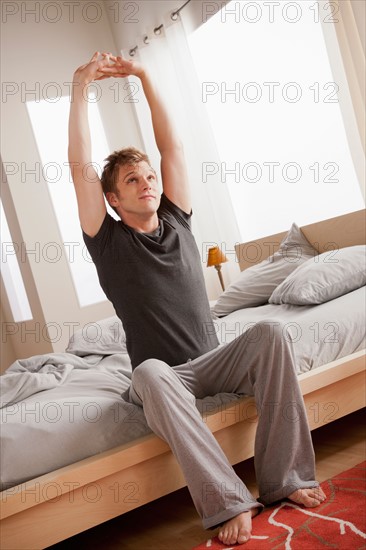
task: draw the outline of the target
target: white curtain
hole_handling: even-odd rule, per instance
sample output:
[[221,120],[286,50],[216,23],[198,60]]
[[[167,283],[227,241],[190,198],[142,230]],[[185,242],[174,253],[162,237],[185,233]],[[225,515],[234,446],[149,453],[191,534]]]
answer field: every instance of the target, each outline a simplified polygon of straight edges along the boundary
[[[217,178],[210,176],[205,183],[203,171],[213,169],[215,163],[219,166],[220,161],[205,109],[201,97],[201,91],[186,37],[185,29],[181,20],[172,21],[169,15],[164,20],[161,35],[155,36],[152,28],[149,34],[150,41],[148,45],[138,44],[136,56],[152,73],[159,85],[164,98],[174,118],[180,136],[183,141],[191,186],[193,209],[193,231],[201,254],[203,270],[210,299],[216,299],[221,291],[215,268],[206,268],[207,251],[209,247],[218,244],[229,259],[222,268],[226,287],[240,273],[233,246],[239,241],[239,231],[227,187],[220,179],[218,170]],[[153,165],[158,172],[160,157],[155,145],[147,103],[140,89],[132,98],[137,100],[134,104],[145,148]],[[137,79],[130,78],[132,95],[140,87]],[[123,55],[130,58],[129,53],[125,51]]]
[[[365,125],[366,121],[365,98],[365,4],[362,0],[336,0],[331,3],[334,12],[330,22],[323,15],[321,21],[329,58],[335,79],[343,89],[350,91],[340,95],[340,104],[351,152],[363,196],[366,197],[365,182]],[[319,0],[320,14],[329,13],[330,3],[326,0]],[[341,58],[343,63],[338,62]]]

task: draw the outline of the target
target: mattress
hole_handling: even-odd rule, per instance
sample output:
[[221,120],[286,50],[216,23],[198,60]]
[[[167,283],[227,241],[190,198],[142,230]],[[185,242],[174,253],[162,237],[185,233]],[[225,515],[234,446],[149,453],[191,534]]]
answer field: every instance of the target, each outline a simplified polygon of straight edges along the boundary
[[[124,400],[121,396],[129,386],[131,377],[131,367],[127,352],[107,354],[93,353],[81,357],[72,353],[46,354],[15,362],[0,379],[2,389],[1,418],[1,491],[41,475],[123,444],[150,433],[141,408]],[[213,322],[221,345],[230,342],[259,320],[271,323],[279,323],[288,330],[294,346],[296,361],[299,374],[365,348],[365,318],[366,286],[317,306],[270,305],[241,309]],[[197,401],[197,407],[202,411],[208,411],[239,398],[232,394],[220,394]]]
[[225,317],[214,320],[215,329],[221,345],[228,343],[241,334],[256,322],[261,321],[276,324],[280,323],[289,330],[294,347],[297,369],[300,374],[365,348],[365,321],[366,287],[364,286],[356,290],[343,295],[333,300],[317,305],[300,306],[285,304],[278,305],[270,304],[235,311]]

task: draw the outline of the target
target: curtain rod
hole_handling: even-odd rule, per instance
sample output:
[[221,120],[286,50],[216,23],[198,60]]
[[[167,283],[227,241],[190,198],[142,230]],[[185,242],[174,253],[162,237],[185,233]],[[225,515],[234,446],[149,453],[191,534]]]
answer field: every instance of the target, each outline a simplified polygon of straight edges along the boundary
[[[191,2],[191,0],[187,0],[180,8],[172,12],[170,16],[173,21],[177,20],[179,16],[179,14],[185,7],[187,5]],[[161,29],[165,26],[161,23],[158,27],[154,28],[153,32],[156,36],[161,34]],[[134,56],[138,48],[138,45],[137,45],[129,50],[129,54],[132,58]],[[149,43],[149,38],[146,34],[146,36],[144,36],[143,41],[146,45],[147,44]]]

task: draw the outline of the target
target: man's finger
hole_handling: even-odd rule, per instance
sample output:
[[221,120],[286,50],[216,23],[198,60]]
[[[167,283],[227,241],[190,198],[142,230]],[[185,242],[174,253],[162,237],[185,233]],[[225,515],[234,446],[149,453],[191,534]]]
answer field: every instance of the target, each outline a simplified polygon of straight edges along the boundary
[[90,61],[91,62],[95,61],[98,57],[99,56],[99,52],[97,52],[99,51],[95,52]]
[[108,74],[113,74],[123,72],[125,71],[121,71],[121,68],[115,67],[106,66],[104,67],[102,66],[97,69],[101,72],[110,73]]

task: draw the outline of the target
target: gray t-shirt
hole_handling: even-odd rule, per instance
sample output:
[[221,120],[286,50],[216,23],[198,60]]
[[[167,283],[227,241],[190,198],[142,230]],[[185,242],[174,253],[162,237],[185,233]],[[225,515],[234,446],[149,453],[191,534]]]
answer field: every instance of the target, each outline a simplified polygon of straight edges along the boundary
[[127,350],[134,368],[146,359],[153,358],[162,360],[173,366],[195,358],[217,347],[218,343],[211,317],[203,275],[200,255],[191,231],[190,220],[191,215],[186,214],[163,194],[158,211],[159,229],[152,234],[139,233],[121,221],[117,221],[107,214],[97,235],[92,238],[83,233],[84,240],[98,272],[100,284],[122,322],[126,335]]

